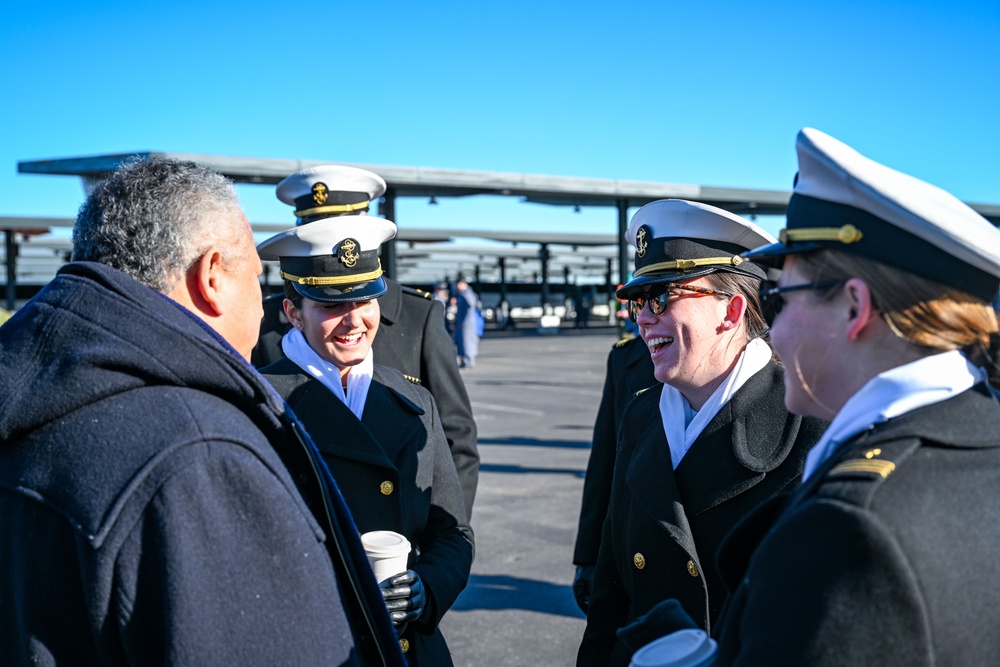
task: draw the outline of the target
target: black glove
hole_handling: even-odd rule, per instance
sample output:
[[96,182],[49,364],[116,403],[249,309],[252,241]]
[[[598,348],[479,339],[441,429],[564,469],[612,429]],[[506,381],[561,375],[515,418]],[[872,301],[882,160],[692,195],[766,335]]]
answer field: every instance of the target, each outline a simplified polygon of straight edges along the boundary
[[638,618],[630,624],[618,630],[617,635],[626,646],[633,653],[653,641],[676,631],[684,629],[698,629],[699,627],[685,611],[676,599],[669,599],[659,603],[644,615]]
[[572,585],[572,589],[576,602],[581,610],[586,616],[589,612],[590,598],[592,593],[594,581],[595,569],[595,565],[585,565],[581,566],[577,566],[576,573]]
[[382,595],[392,621],[397,630],[402,633],[401,627],[408,623],[420,620],[427,610],[427,597],[423,583],[417,573],[411,569],[393,576],[380,584]]

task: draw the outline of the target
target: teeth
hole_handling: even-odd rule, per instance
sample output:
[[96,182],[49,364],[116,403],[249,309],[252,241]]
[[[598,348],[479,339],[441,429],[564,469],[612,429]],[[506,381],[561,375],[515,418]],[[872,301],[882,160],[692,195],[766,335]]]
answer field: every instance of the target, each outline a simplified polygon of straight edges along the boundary
[[353,343],[358,341],[362,337],[363,333],[356,333],[358,334],[353,334],[345,336],[339,336],[338,339],[346,343]]
[[658,337],[656,338],[652,338],[647,341],[647,346],[651,349],[664,345],[672,343],[674,339],[671,337]]

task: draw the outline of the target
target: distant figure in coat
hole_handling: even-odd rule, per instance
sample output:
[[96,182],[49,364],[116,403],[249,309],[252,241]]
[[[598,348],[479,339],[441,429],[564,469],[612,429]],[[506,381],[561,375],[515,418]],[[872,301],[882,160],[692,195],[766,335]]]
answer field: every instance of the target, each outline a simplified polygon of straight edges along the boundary
[[411,665],[448,666],[452,658],[438,624],[467,583],[473,557],[473,539],[460,485],[433,397],[412,377],[379,363],[372,345],[380,325],[380,297],[386,290],[377,254],[379,246],[395,234],[395,224],[384,219],[364,216],[342,216],[299,226],[268,239],[257,248],[263,259],[279,259],[286,297],[282,305],[293,327],[281,342],[285,358],[260,370],[299,416],[336,479],[360,532],[391,531],[403,535],[412,547],[404,570],[382,583],[382,592],[400,638],[400,645]]
[[477,319],[479,298],[465,279],[459,279],[456,283],[456,290],[457,310],[455,320],[454,338],[461,368],[473,368],[478,351],[479,336]]

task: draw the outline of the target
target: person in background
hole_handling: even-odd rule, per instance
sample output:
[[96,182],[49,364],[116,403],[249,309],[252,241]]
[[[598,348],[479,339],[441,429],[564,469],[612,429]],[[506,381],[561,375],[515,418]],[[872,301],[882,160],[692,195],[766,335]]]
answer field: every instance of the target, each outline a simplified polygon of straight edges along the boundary
[[[429,293],[404,286],[387,276],[383,276],[387,290],[379,297],[380,313],[380,333],[374,348],[382,364],[419,379],[436,401],[447,440],[463,490],[464,502],[470,518],[478,485],[479,457],[477,442],[477,430],[467,392],[455,359],[455,347],[443,323],[445,315]],[[371,202],[386,193],[385,180],[370,171],[342,165],[320,165],[293,173],[278,184],[276,194],[281,201],[294,207],[297,224],[304,225],[320,220],[346,215],[367,215]],[[284,294],[276,294],[265,299],[260,342],[254,351],[253,362],[258,369],[282,358],[281,339],[291,328],[283,309]]]
[[572,587],[575,600],[585,615],[588,611],[603,524],[608,511],[621,418],[627,404],[639,391],[657,384],[648,348],[642,339],[633,335],[628,335],[614,344],[608,356],[602,397],[593,430],[591,451],[585,477],[573,562],[577,568]]
[[783,370],[773,361],[756,292],[768,275],[760,265],[740,259],[739,253],[774,239],[753,224],[718,208],[682,200],[661,200],[644,206],[633,216],[626,239],[635,246],[635,277],[619,290],[648,348],[658,384],[632,399],[622,417],[608,514],[604,524],[586,628],[578,655],[577,665],[628,665],[635,648],[616,634],[666,597],[676,598],[703,629],[711,628],[725,596],[725,586],[714,564],[714,553],[726,532],[761,503],[798,485],[806,452],[819,439],[826,422],[789,414],[783,402]]
[[300,226],[274,236],[257,247],[262,258],[279,261],[286,296],[283,306],[293,327],[282,340],[283,359],[260,370],[299,416],[332,472],[361,533],[389,530],[403,535],[412,546],[406,570],[383,584],[383,595],[397,627],[401,647],[411,665],[451,665],[451,657],[438,624],[467,583],[473,558],[473,540],[461,489],[433,397],[413,378],[380,364],[372,345],[380,326],[378,299],[386,290],[377,253],[381,244],[395,236],[395,225],[390,221],[362,216],[343,216]]
[[477,318],[479,311],[479,298],[465,278],[459,278],[456,283],[456,295],[457,308],[455,320],[454,338],[457,349],[460,368],[473,368],[478,351],[479,335]]
[[785,399],[790,411],[833,420],[808,457],[800,489],[753,514],[725,541],[718,560],[733,593],[717,626],[717,665],[877,665],[881,667],[993,664],[1000,650],[1000,590],[993,584],[998,578],[1000,447],[1000,404],[988,385],[986,370],[969,362],[961,349],[985,344],[999,330],[991,302],[1000,286],[1000,231],[947,192],[867,158],[822,132],[806,127],[797,138],[799,171],[780,241],[749,252],[750,261],[784,262],[779,286],[762,292],[773,322],[774,347],[787,366]]
[[80,210],[73,231],[73,260],[0,331],[0,663],[19,665],[191,665],[195,664],[404,665],[390,621],[350,516],[315,449],[282,401],[247,362],[260,326],[260,266],[250,228],[230,181],[196,164],[158,158],[126,163],[97,185]]

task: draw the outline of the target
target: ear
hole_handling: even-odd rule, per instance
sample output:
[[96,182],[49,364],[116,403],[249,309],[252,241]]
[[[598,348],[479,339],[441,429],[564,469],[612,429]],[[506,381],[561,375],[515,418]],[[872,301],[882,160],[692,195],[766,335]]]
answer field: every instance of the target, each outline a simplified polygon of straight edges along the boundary
[[723,322],[723,329],[732,330],[737,328],[742,320],[747,307],[747,303],[745,297],[740,294],[736,294],[728,299]]
[[225,301],[224,292],[227,285],[221,250],[214,247],[199,258],[193,268],[194,274],[194,284],[191,285],[193,294],[203,306],[207,315],[214,317],[223,314]]
[[848,309],[846,334],[849,340],[855,341],[866,333],[871,331],[876,321],[881,319],[872,302],[872,295],[869,287],[862,279],[852,278],[846,282],[842,292],[846,296]]
[[302,329],[302,323],[301,310],[297,308],[291,300],[286,297],[283,301],[283,309],[288,319],[293,326],[298,329]]
[[221,268],[221,254],[217,249],[213,249],[207,253],[201,256],[185,273],[182,280],[175,284],[166,295],[176,301],[204,319],[218,317],[221,311],[220,296],[218,292],[219,282],[218,272]]

